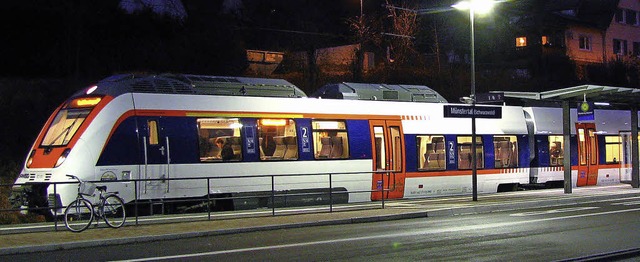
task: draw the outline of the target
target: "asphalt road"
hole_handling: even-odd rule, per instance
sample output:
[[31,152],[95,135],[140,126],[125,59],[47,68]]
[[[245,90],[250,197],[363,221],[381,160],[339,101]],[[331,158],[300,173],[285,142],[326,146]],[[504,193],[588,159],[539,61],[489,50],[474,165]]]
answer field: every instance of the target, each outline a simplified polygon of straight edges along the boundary
[[640,247],[640,197],[622,200],[593,202],[585,204],[460,216],[439,217],[356,224],[299,228],[175,240],[84,249],[65,250],[0,257],[4,261],[36,261],[45,259],[49,261],[101,261],[126,260],[155,261],[159,260],[178,261],[388,261],[440,261],[444,260],[457,261],[463,260],[484,261],[547,261],[565,259]]

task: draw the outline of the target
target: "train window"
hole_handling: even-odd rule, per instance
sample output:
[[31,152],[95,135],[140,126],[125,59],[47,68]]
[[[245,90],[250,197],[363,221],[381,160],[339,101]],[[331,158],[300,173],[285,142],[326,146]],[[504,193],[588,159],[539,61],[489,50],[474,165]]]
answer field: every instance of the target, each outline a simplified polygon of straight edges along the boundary
[[551,135],[553,136],[549,136],[549,145],[550,165],[553,166],[559,166],[563,165],[564,156],[563,141],[563,137],[561,136],[555,136]]
[[579,128],[578,131],[578,144],[579,160],[579,164],[582,165],[586,165],[587,163],[586,156],[587,158],[586,149],[586,142],[585,133],[583,128]]
[[376,166],[376,170],[385,170],[387,169],[386,160],[386,145],[384,133],[384,128],[381,126],[374,126],[374,130],[375,152],[376,156],[375,154],[374,160],[376,161],[375,166]]
[[238,118],[201,118],[197,120],[199,140],[200,161],[205,162],[230,161],[238,161],[242,159],[242,154],[241,137],[240,132],[242,125]]
[[296,126],[293,119],[260,119],[258,122],[258,134],[259,140],[260,158],[263,160],[294,160],[298,159],[298,148],[296,130]]
[[494,136],[493,139],[494,148],[495,164],[495,168],[503,168],[518,167],[518,149],[517,140],[516,136]]
[[312,128],[315,152],[315,159],[341,159],[348,158],[349,154],[348,139],[345,121],[326,121],[312,121]]
[[[457,138],[458,148],[458,169],[472,169],[472,136],[460,136]],[[476,168],[480,169],[484,168],[483,153],[483,145],[482,140],[480,136],[476,136]]]
[[608,163],[618,163],[619,159],[620,159],[621,145],[621,140],[620,136],[605,136],[605,161]]
[[159,143],[159,138],[157,121],[155,120],[150,120],[147,122],[148,132],[149,145],[158,145]]
[[435,170],[445,170],[446,166],[445,141],[444,136],[438,135],[434,136],[426,135],[417,135],[418,148],[419,170],[426,170],[430,171]]
[[67,145],[91,111],[90,107],[89,109],[63,109],[59,111],[46,133],[40,146],[63,146]]
[[589,151],[591,155],[590,158],[590,164],[592,165],[596,165],[598,161],[597,156],[597,141],[595,135],[595,131],[592,129],[588,129],[589,139],[589,147],[590,147]]

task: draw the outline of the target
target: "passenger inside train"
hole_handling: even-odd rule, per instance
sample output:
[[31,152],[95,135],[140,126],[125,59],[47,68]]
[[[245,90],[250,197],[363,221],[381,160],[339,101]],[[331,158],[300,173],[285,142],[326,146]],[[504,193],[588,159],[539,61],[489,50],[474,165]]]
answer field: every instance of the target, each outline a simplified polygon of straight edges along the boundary
[[223,161],[227,161],[233,159],[234,157],[234,152],[231,145],[231,140],[227,141],[226,141],[222,138],[220,137],[216,139],[216,144],[219,149],[220,153],[219,156]]

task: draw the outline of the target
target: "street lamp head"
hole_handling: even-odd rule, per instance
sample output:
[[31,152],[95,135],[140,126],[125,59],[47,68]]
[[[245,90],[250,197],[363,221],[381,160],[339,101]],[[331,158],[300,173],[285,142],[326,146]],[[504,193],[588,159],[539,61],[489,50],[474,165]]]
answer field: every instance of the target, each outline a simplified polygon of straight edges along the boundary
[[486,14],[490,12],[496,2],[493,0],[466,0],[468,1],[463,1],[459,2],[456,4],[452,5],[453,8],[461,10],[470,10],[475,13],[478,14]]

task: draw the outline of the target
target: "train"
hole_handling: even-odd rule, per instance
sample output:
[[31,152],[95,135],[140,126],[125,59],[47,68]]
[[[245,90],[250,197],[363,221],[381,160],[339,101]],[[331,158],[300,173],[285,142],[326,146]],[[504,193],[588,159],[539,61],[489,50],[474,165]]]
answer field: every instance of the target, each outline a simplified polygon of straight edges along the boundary
[[[275,79],[174,74],[122,74],[109,77],[72,95],[53,112],[37,137],[15,182],[10,198],[14,206],[60,214],[63,207],[75,199],[78,187],[65,175],[72,174],[84,180],[108,183],[110,191],[117,191],[127,204],[209,197],[221,211],[275,206],[270,191],[290,194],[291,198],[280,205],[308,205],[326,203],[327,197],[302,197],[296,201],[294,195],[338,193],[331,201],[337,203],[363,202],[384,199],[415,198],[471,194],[472,144],[476,144],[477,191],[481,194],[516,190],[524,185],[550,185],[563,183],[563,162],[571,161],[573,186],[619,184],[629,177],[629,111],[595,109],[596,118],[607,121],[578,122],[575,109],[571,111],[572,136],[568,146],[562,139],[562,113],[560,108],[499,105],[500,118],[477,118],[476,140],[472,141],[471,119],[462,117],[446,117],[445,110],[460,103],[451,103],[427,86],[356,83],[328,84],[309,96],[287,80]],[[313,174],[334,174],[330,185],[322,178]],[[563,156],[565,146],[571,147],[572,156]]]

